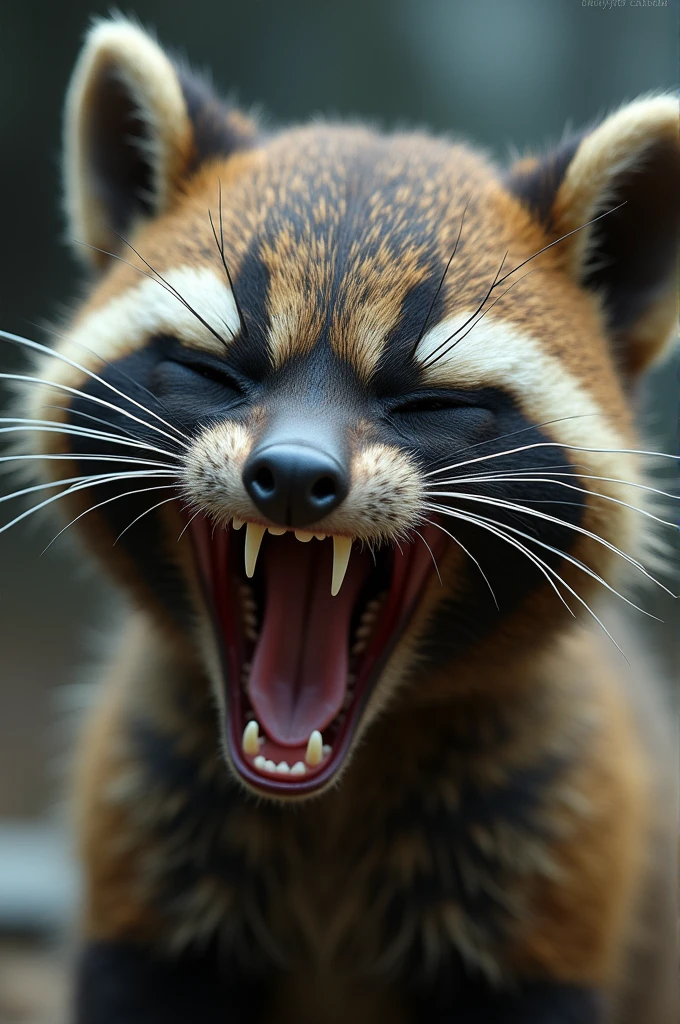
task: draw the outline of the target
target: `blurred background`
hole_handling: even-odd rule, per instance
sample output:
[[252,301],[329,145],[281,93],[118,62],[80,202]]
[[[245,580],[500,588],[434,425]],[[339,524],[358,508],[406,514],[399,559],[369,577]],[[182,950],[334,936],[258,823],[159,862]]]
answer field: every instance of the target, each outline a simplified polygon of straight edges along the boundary
[[[579,0],[252,0],[139,0],[129,12],[200,70],[211,68],[215,85],[247,106],[256,105],[272,124],[319,114],[366,118],[382,126],[422,126],[468,136],[504,162],[511,151],[558,140],[566,126],[579,127],[639,93],[678,86],[678,4],[672,0],[664,7],[587,7]],[[69,916],[77,886],[62,822],[63,768],[73,744],[74,723],[85,702],[92,668],[112,633],[114,597],[78,563],[66,537],[39,556],[55,530],[32,518],[0,535],[0,1023],[60,1021],[63,988],[56,958],[31,956],[37,939],[47,940]],[[62,97],[89,17],[108,13],[109,2],[34,0],[5,3],[0,6],[0,136],[5,157],[0,162],[1,225],[0,328],[45,341],[44,324],[59,324],[78,293],[78,270],[63,241],[59,172]],[[648,379],[638,413],[650,444],[675,453],[678,443],[678,358]],[[644,599],[666,622],[649,633],[652,651],[667,679],[677,679],[678,612],[650,593]],[[0,371],[15,371],[25,364],[21,354],[0,340]],[[10,501],[0,505],[0,527],[23,509]],[[0,390],[0,407],[7,408],[7,391]],[[0,477],[0,493],[8,491],[10,481]]]

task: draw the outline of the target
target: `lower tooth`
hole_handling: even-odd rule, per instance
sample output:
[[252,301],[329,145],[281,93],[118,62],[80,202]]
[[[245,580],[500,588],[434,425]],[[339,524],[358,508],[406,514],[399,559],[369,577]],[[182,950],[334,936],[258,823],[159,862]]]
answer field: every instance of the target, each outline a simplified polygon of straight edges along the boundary
[[284,761],[278,764],[276,768],[276,772],[285,774],[290,772],[290,766]]
[[305,756],[306,763],[311,767],[315,767],[321,762],[322,756],[322,738],[321,734],[318,730],[314,730],[310,735]]
[[275,772],[278,766],[271,760],[266,760],[264,766],[265,769],[270,772]]
[[329,756],[332,751],[332,747],[328,744],[324,744],[322,747],[322,753],[324,757],[325,757]]
[[299,761],[292,766],[291,770],[291,774],[304,774],[306,771],[306,767],[304,763]]
[[266,766],[266,759],[261,755],[257,755],[254,760],[254,766],[260,770],[264,770]]
[[259,729],[257,721],[253,720],[248,722],[244,730],[242,742],[242,748],[245,754],[253,756],[258,754],[259,747],[258,738]]

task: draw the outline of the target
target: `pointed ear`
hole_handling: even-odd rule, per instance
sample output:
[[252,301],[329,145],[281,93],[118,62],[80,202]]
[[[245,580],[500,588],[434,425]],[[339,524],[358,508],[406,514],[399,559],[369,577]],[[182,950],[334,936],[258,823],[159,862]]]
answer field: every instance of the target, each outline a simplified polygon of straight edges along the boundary
[[206,84],[173,63],[153,39],[132,22],[120,19],[97,22],[88,34],[71,80],[66,101],[64,141],[64,171],[65,205],[69,232],[79,256],[90,264],[102,267],[109,257],[78,242],[116,253],[123,247],[118,235],[129,237],[138,222],[171,208],[182,182],[206,157],[224,155],[253,143],[256,127],[244,116],[220,103]]
[[[672,96],[643,98],[619,109],[592,130],[566,142],[543,159],[522,160],[511,169],[505,182],[554,238],[576,231],[555,247],[568,273],[584,287],[600,294],[616,354],[624,373],[636,374],[661,355],[677,326],[677,261],[680,238],[680,148],[678,100]],[[614,211],[582,230],[574,230],[608,210]]]

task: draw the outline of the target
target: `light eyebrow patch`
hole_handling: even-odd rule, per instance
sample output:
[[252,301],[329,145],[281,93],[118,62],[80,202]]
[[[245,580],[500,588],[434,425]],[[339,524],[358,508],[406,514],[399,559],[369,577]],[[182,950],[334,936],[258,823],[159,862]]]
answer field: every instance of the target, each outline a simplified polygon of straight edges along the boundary
[[145,345],[150,336],[169,333],[183,344],[212,353],[222,353],[240,331],[240,321],[234,296],[227,282],[211,268],[178,267],[162,273],[166,284],[157,279],[147,279],[113,298],[75,324],[67,336],[74,351],[65,353],[82,362],[84,346],[111,362]]
[[[472,311],[464,311],[435,326],[425,334],[417,350],[416,359],[424,367],[424,379],[434,386],[479,388],[498,387],[511,394],[532,421],[543,426],[547,434],[557,443],[577,450],[577,462],[598,476],[639,482],[639,469],[633,457],[622,450],[631,447],[631,439],[617,424],[615,411],[598,401],[592,390],[555,355],[546,351],[537,338],[509,323],[491,315],[476,324],[473,331],[454,347],[447,340],[462,328],[461,338],[469,328]],[[615,480],[598,481],[598,489],[616,499],[630,503],[635,501],[628,488],[619,486]],[[510,438],[509,448],[518,447],[525,443],[521,436],[516,439]],[[625,517],[625,509],[609,509],[609,516]],[[469,471],[475,472],[486,464],[482,461],[478,468],[471,462]],[[470,460],[483,455],[482,450],[470,453]]]

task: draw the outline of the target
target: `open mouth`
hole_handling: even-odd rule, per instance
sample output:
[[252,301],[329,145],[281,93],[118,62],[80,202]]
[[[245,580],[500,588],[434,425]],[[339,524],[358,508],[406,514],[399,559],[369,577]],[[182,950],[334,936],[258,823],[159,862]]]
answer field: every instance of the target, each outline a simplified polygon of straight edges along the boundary
[[234,521],[228,528],[216,528],[201,515],[192,521],[191,531],[202,578],[212,608],[223,661],[228,750],[235,769],[253,789],[278,796],[310,794],[326,785],[344,762],[371,693],[388,656],[413,611],[445,545],[445,536],[430,525],[413,541],[372,551],[349,538]]

